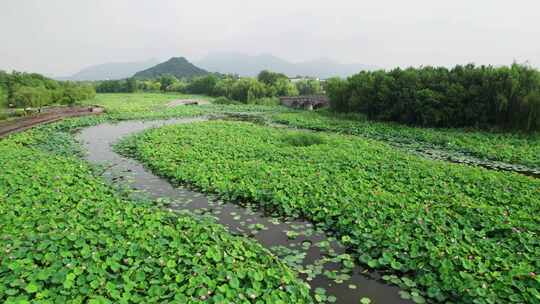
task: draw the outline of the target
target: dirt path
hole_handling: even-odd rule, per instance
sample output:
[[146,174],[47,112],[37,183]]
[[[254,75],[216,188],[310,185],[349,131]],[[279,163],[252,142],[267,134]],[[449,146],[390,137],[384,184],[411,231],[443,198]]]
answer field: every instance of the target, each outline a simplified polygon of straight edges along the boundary
[[57,108],[49,110],[47,112],[17,119],[4,122],[0,122],[0,138],[10,134],[26,130],[37,125],[54,122],[65,118],[100,114],[104,112],[103,108],[97,107],[69,107],[64,108]]

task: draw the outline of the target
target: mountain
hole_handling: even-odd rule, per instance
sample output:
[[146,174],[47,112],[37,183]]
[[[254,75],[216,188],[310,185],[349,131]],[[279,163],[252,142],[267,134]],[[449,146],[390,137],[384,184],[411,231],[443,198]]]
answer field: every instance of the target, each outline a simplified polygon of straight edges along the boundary
[[152,67],[142,71],[136,73],[133,77],[140,79],[149,79],[156,78],[160,76],[165,74],[169,74],[174,76],[178,78],[192,77],[197,76],[201,76],[209,74],[206,70],[199,68],[188,61],[183,57],[173,57],[167,61],[156,65]]
[[346,77],[364,70],[374,70],[379,68],[375,66],[360,64],[341,64],[329,59],[321,59],[310,61],[295,63],[267,54],[252,56],[239,53],[211,53],[195,64],[213,72],[237,74],[241,76],[256,76],[261,70],[269,70],[282,73],[292,77],[299,75],[323,78],[327,78],[335,76]]
[[125,62],[107,63],[88,67],[69,77],[64,77],[56,78],[59,80],[86,81],[103,80],[112,80],[128,78],[132,76],[137,72],[153,66],[160,62],[155,59],[141,62]]

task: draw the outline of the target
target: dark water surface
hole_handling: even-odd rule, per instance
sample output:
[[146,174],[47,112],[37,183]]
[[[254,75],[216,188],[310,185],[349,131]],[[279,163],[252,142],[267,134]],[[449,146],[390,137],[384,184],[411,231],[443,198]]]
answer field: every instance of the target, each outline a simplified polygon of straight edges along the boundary
[[173,186],[166,180],[154,175],[135,160],[125,158],[112,151],[112,145],[123,137],[150,128],[173,124],[190,123],[206,120],[203,118],[190,118],[158,121],[130,121],[113,124],[106,123],[84,129],[78,137],[88,153],[86,157],[91,163],[105,166],[104,176],[111,181],[126,183],[132,188],[140,191],[140,194],[152,199],[163,199],[171,202],[166,207],[175,210],[186,210],[194,213],[210,215],[227,228],[231,233],[250,237],[272,251],[284,261],[300,272],[303,279],[310,284],[313,292],[318,288],[325,288],[327,296],[335,296],[338,303],[358,304],[362,297],[370,298],[372,303],[413,303],[400,297],[399,288],[385,284],[380,278],[380,274],[367,271],[357,265],[345,267],[343,261],[349,260],[347,255],[338,256],[345,253],[345,248],[333,237],[306,221],[292,220],[267,216],[253,206],[245,206],[224,202],[215,197],[197,192],[184,187]]

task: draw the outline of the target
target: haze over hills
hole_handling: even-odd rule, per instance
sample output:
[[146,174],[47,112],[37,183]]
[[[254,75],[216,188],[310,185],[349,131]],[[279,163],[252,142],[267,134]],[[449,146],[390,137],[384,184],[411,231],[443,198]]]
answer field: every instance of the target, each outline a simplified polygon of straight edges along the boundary
[[165,62],[160,63],[157,59],[138,62],[121,62],[107,63],[88,67],[69,77],[54,77],[59,80],[86,81],[123,79],[131,77],[142,79],[156,78],[164,74],[171,74],[178,78],[200,76],[213,72],[228,74],[237,74],[241,76],[256,76],[261,70],[269,70],[286,74],[291,77],[301,75],[322,78],[327,78],[335,76],[346,77],[357,73],[363,70],[373,70],[379,68],[375,66],[362,64],[342,64],[329,59],[320,59],[294,63],[269,54],[255,55],[249,55],[238,53],[215,52],[210,54],[193,64],[183,57],[174,57]]
[[127,78],[132,76],[139,71],[147,69],[159,63],[158,59],[152,59],[147,61],[135,62],[121,62],[107,63],[88,67],[69,77],[56,77],[60,80],[85,81],[106,80],[114,80]]
[[341,64],[329,59],[321,59],[296,63],[291,62],[269,54],[255,55],[255,56],[238,53],[211,53],[195,63],[205,69],[213,72],[237,74],[241,76],[254,76],[263,70],[269,70],[282,73],[292,77],[297,75],[327,78],[335,76],[346,77],[357,73],[363,70],[373,70],[379,68],[375,66],[362,64]]
[[149,79],[156,78],[162,75],[167,74],[173,75],[177,78],[188,78],[197,76],[201,76],[209,74],[209,72],[196,66],[189,62],[186,58],[182,57],[173,57],[167,61],[156,65],[152,67],[136,73],[134,77],[138,79]]

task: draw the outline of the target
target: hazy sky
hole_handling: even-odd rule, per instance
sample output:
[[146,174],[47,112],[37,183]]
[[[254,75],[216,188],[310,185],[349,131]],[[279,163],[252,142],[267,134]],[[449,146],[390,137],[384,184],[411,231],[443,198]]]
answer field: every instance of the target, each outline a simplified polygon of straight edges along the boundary
[[214,0],[177,1],[164,0],[0,0],[0,69],[33,71],[54,75],[68,75],[86,66],[107,62],[138,61],[154,58],[163,59],[173,56],[183,56],[193,60],[215,51],[234,51],[250,54],[270,53],[288,60],[299,61],[325,57],[346,63],[351,62],[377,65],[385,68],[424,65],[452,65],[471,62],[482,64],[509,64],[514,60],[540,67],[540,0],[394,0],[350,0],[274,0],[268,1]]

